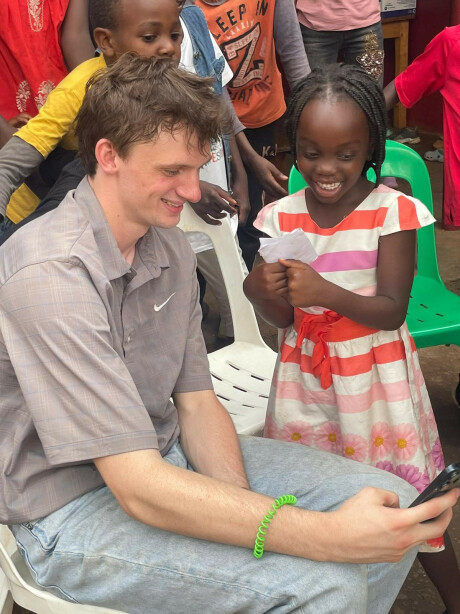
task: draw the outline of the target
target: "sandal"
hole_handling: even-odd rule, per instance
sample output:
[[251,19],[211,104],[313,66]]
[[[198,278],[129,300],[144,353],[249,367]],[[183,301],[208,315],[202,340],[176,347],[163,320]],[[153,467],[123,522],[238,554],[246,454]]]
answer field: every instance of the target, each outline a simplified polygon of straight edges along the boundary
[[444,153],[442,149],[435,149],[437,150],[429,151],[425,152],[424,156],[423,156],[425,160],[429,161],[444,162]]

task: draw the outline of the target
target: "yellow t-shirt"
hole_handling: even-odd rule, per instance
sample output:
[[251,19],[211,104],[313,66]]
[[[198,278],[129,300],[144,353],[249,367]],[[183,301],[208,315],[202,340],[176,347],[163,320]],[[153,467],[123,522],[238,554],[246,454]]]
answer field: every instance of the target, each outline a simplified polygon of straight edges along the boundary
[[[91,76],[98,70],[107,67],[103,56],[99,56],[82,63],[66,76],[49,94],[45,103],[36,116],[17,132],[15,136],[20,138],[37,149],[45,158],[59,145],[65,149],[77,150],[77,142],[74,130],[74,120],[80,108],[86,89],[86,85]],[[6,215],[16,224],[34,211],[39,201],[35,195],[24,184],[13,193],[7,206]]]

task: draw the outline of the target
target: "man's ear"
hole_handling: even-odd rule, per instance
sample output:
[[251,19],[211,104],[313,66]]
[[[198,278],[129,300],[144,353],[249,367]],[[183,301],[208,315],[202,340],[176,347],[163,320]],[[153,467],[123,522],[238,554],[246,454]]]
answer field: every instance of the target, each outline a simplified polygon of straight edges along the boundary
[[106,59],[113,59],[116,55],[116,50],[114,45],[113,34],[112,30],[105,28],[101,28],[99,27],[94,29],[93,36],[97,46],[103,54]]
[[116,174],[120,160],[120,158],[112,142],[109,139],[103,138],[96,143],[95,150],[95,155],[98,165],[105,174],[110,175]]

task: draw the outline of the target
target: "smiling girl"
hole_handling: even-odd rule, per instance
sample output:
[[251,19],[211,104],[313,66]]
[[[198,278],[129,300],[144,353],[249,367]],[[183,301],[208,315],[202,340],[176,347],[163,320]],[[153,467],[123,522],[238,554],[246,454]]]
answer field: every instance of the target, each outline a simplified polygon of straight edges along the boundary
[[[292,259],[258,266],[245,280],[245,292],[263,318],[283,331],[268,408],[265,436],[296,442],[335,453],[393,472],[422,491],[444,466],[437,427],[415,349],[405,321],[415,264],[416,229],[435,222],[423,203],[379,183],[385,152],[386,116],[383,94],[375,81],[360,68],[348,65],[329,65],[315,70],[294,89],[288,109],[287,127],[292,153],[308,187],[262,209],[254,225],[274,238],[300,227],[311,241],[319,257],[309,265]],[[452,548],[446,539],[447,550],[438,556],[422,555],[422,559],[451,613],[458,612],[460,576]],[[435,551],[443,548],[442,538],[426,548]],[[375,184],[366,179],[368,168],[375,170]]]

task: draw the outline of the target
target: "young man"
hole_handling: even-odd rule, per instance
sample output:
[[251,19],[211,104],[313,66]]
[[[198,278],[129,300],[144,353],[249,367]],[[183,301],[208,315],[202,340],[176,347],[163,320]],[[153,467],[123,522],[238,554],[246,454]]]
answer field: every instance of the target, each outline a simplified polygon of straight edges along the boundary
[[[77,127],[80,155],[88,174],[74,193],[70,192],[58,208],[20,228],[0,249],[0,387],[0,456],[2,460],[0,522],[9,524],[37,582],[67,600],[102,605],[131,613],[208,611],[287,612],[296,610],[387,613],[412,562],[418,544],[445,531],[458,490],[412,509],[404,509],[417,492],[393,475],[334,456],[287,443],[249,437],[238,439],[231,420],[213,392],[201,330],[194,256],[182,232],[175,228],[186,200],[199,200],[199,169],[210,158],[209,143],[221,133],[226,115],[208,80],[185,73],[167,62],[125,56],[92,84],[83,103]],[[295,493],[299,505],[279,507],[265,535],[266,554],[258,561],[251,553],[259,525],[277,497]]]

